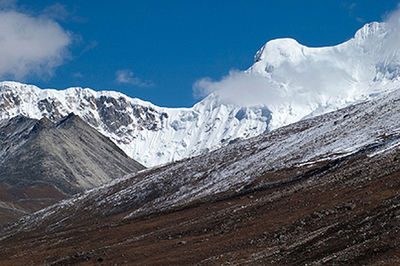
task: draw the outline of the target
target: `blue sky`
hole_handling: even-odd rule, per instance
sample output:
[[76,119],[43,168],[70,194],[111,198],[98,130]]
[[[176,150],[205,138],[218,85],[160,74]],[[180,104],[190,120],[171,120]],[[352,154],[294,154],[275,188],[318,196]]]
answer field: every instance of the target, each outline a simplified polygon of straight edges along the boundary
[[[25,68],[12,71],[2,70],[0,60],[0,77],[34,84],[44,88],[56,88],[61,89],[73,86],[89,87],[98,90],[118,90],[130,96],[150,101],[157,105],[173,107],[190,106],[199,100],[193,96],[192,86],[197,80],[206,77],[217,80],[226,75],[232,69],[243,70],[252,65],[254,53],[268,40],[283,37],[291,37],[308,46],[321,46],[338,44],[351,38],[358,29],[368,22],[381,21],[384,16],[396,8],[398,1],[387,0],[383,1],[312,0],[272,1],[241,0],[199,1],[177,0],[115,1],[77,1],[73,0],[47,1],[0,0],[1,16],[6,12],[22,14],[32,19],[51,21],[50,25],[43,30],[43,36],[55,43],[42,45],[38,42],[35,47],[44,53],[38,64],[40,67],[32,68],[32,61],[37,60],[36,51],[23,57],[27,62]],[[21,60],[16,55],[8,60]],[[38,21],[38,27],[43,27],[43,22]],[[2,62],[6,65],[12,66],[12,62]]]

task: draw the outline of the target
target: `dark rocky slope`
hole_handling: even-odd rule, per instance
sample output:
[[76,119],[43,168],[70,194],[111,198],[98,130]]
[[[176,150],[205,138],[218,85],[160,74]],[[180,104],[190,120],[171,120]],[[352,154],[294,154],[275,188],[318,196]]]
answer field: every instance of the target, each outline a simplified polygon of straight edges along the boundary
[[400,244],[400,129],[400,90],[373,101],[359,104],[315,118],[302,121],[249,140],[241,141],[211,153],[130,175],[86,192],[25,217],[0,233],[0,263],[13,265],[28,263],[61,265],[71,263],[91,264],[101,262],[109,264],[264,264],[292,265],[305,264],[399,264]]
[[[370,160],[363,154],[338,162],[332,162],[321,165],[303,179],[261,189],[250,189],[245,193],[233,194],[225,197],[217,197],[194,204],[183,205],[180,209],[148,214],[129,220],[120,220],[127,212],[105,217],[97,217],[87,216],[82,208],[77,214],[68,213],[76,218],[81,215],[80,222],[66,229],[53,224],[48,230],[41,229],[24,233],[19,233],[0,242],[4,248],[0,251],[0,264],[12,265],[25,263],[63,265],[71,263],[94,264],[102,261],[106,264],[151,265],[194,265],[236,264],[243,265],[301,265],[314,263],[345,264],[379,264],[396,265],[400,263],[400,196],[400,164],[393,165],[400,157],[400,152]],[[278,173],[282,181],[292,177],[292,172]],[[275,173],[259,177],[261,182],[274,177]],[[307,173],[310,170],[300,169]],[[88,220],[82,224],[83,218]]]
[[0,124],[0,188],[1,192],[0,201],[1,223],[12,217],[45,207],[61,199],[74,194],[100,185],[129,173],[135,172],[144,168],[143,166],[131,159],[111,141],[81,120],[78,116],[71,114],[56,124],[45,118],[38,120],[28,118],[21,116],[13,118]]

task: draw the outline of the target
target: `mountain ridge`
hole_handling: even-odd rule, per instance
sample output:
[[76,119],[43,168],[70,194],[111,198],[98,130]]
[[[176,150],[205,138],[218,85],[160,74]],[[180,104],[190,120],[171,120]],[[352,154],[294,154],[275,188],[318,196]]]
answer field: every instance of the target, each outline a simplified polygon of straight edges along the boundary
[[[117,145],[88,125],[77,116],[72,113],[58,123],[54,123],[45,117],[38,120],[21,116],[17,116],[0,123],[0,188],[2,192],[0,199],[0,225],[11,216],[17,216],[21,213],[28,213],[39,208],[45,207],[58,200],[66,198],[74,194],[100,185],[129,173],[135,172],[144,169],[144,167],[126,155]],[[6,216],[2,211],[7,212]]]
[[300,120],[339,109],[355,103],[371,99],[400,87],[400,53],[391,43],[399,34],[394,25],[385,22],[379,23],[373,22],[358,30],[352,39],[336,46],[315,48],[307,47],[292,39],[278,39],[267,42],[256,54],[253,66],[242,72],[236,72],[218,82],[205,82],[208,96],[190,108],[173,108],[159,107],[147,102],[113,91],[97,91],[75,87],[63,90],[41,89],[37,87],[14,82],[0,82],[0,119],[7,119],[19,114],[38,119],[45,116],[54,122],[72,112],[76,113],[86,122],[103,134],[107,136],[132,158],[147,166],[156,166],[194,156],[222,147],[237,139],[246,139]]
[[[266,184],[273,184],[274,174],[282,170],[288,171],[294,177],[302,175],[296,171],[297,167],[303,171],[313,170],[326,163],[328,164],[336,160],[340,162],[362,154],[368,154],[368,158],[398,150],[400,142],[399,107],[397,104],[400,100],[400,89],[380,98],[351,106],[319,116],[301,121],[246,140],[242,140],[212,152],[167,165],[144,170],[137,174],[129,175],[88,191],[75,197],[38,212],[36,221],[41,223],[41,215],[46,212],[53,213],[53,209],[58,211],[64,208],[68,209],[73,205],[80,209],[85,205],[94,204],[98,208],[92,208],[93,216],[100,215],[109,216],[115,209],[119,212],[124,212],[124,205],[133,212],[126,217],[135,217],[154,209],[161,210],[179,206],[189,201],[205,198],[230,191],[240,192],[245,190],[249,187],[263,185],[255,181],[261,176],[267,175]],[[27,227],[33,226],[32,222],[26,222]],[[66,224],[70,218],[64,216]],[[376,116],[380,119],[369,119]]]
[[0,233],[0,241],[6,248],[0,251],[0,260],[12,260],[15,264],[30,260],[39,263],[68,263],[104,261],[115,263],[155,264],[168,261],[172,264],[218,263],[257,264],[382,263],[395,264],[399,261],[396,254],[400,248],[399,229],[400,199],[398,195],[400,170],[398,162],[400,155],[400,89],[371,100],[298,122],[246,140],[242,140],[206,154],[126,176],[26,216]]
[[[109,137],[123,150],[131,157],[147,165],[153,166],[199,154],[207,150],[211,150],[221,146],[224,139],[228,140],[251,136],[256,132],[263,132],[267,129],[268,113],[264,107],[245,108],[221,105],[216,98],[212,97],[196,105],[192,108],[161,108],[140,100],[131,98],[120,93],[104,91],[98,92],[89,89],[73,88],[62,91],[52,90],[42,90],[37,87],[14,82],[1,82],[0,87],[0,119],[5,119],[20,114],[38,119],[45,115],[54,122],[71,112],[79,115],[86,122],[103,134]],[[241,114],[241,124],[235,116],[240,110]]]

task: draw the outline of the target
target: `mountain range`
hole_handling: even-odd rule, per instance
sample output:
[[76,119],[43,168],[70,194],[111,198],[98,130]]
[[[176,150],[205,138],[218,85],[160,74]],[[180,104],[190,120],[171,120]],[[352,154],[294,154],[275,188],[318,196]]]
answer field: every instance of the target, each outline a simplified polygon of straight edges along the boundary
[[30,214],[0,229],[0,264],[19,265],[28,263],[57,265],[74,264],[252,264],[256,265],[341,264],[399,264],[400,238],[400,199],[398,195],[400,170],[400,54],[397,46],[400,35],[396,26],[388,22],[367,24],[348,41],[332,47],[309,48],[292,39],[279,39],[268,42],[257,52],[253,66],[242,72],[234,71],[219,81],[205,79],[196,83],[196,88],[209,95],[191,108],[164,108],[115,92],[76,88],[62,90],[44,89],[15,82],[0,82],[0,212],[9,221],[25,213]]
[[0,252],[4,263],[22,264],[26,262],[54,264],[110,262],[108,263],[164,263],[207,264],[211,263],[258,264],[382,263],[395,264],[399,262],[396,255],[399,250],[399,203],[398,188],[400,148],[400,89],[381,97],[283,127],[250,139],[231,144],[218,150],[192,158],[131,174],[63,201],[25,217],[1,233],[0,243],[4,248]]
[[366,25],[357,32],[353,38],[346,42],[333,47],[311,48],[302,45],[292,39],[279,39],[268,42],[256,53],[254,65],[244,72],[237,73],[219,82],[207,84],[205,91],[212,93],[191,108],[163,108],[113,91],[97,91],[75,87],[64,90],[43,89],[15,82],[0,82],[0,119],[7,119],[19,115],[37,119],[44,117],[55,122],[72,112],[79,116],[90,125],[113,141],[129,156],[147,167],[156,166],[201,154],[224,146],[233,141],[252,137],[300,120],[342,108],[351,104],[370,99],[399,87],[399,76],[400,57],[396,46],[392,45],[398,34],[397,29],[388,23],[375,23]]

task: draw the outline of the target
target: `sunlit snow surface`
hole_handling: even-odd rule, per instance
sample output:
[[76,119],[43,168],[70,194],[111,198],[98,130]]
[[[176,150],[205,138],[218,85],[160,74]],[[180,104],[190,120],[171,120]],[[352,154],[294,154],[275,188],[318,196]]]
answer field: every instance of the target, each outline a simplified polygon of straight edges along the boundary
[[226,191],[241,191],[247,185],[266,173],[288,168],[295,169],[299,166],[312,165],[317,162],[329,161],[356,153],[363,149],[366,155],[371,157],[399,150],[400,128],[400,89],[369,101],[283,127],[250,139],[229,145],[213,152],[162,167],[145,170],[134,175],[130,175],[98,188],[93,189],[75,197],[61,202],[24,218],[12,227],[21,230],[38,226],[43,223],[51,226],[48,231],[61,224],[68,226],[71,212],[83,211],[89,215],[100,216],[123,212],[128,212],[125,218],[133,217],[150,212],[181,206],[188,202]]
[[200,82],[198,85],[211,94],[191,108],[163,108],[141,100],[128,97],[118,92],[104,91],[98,92],[90,89],[74,88],[63,90],[40,89],[34,86],[11,82],[0,83],[0,119],[6,119],[21,114],[33,118],[47,116],[53,121],[72,112],[80,116],[87,122],[102,133],[109,137],[131,157],[148,167],[159,165],[204,153],[222,147],[239,138],[246,139],[300,120],[344,107],[354,103],[373,98],[383,93],[399,88],[400,62],[397,42],[398,32],[387,23],[372,23],[366,25],[356,33],[355,37],[344,43],[333,47],[313,48],[306,47],[291,39],[279,39],[268,42],[256,53],[254,65],[244,72],[233,72],[230,76],[219,82]]
[[220,104],[218,97],[210,96],[191,108],[162,108],[141,100],[129,97],[118,92],[106,91],[97,92],[91,89],[73,88],[62,90],[40,89],[34,86],[11,82],[1,82],[0,87],[0,119],[6,119],[19,115],[40,119],[43,115],[55,121],[72,112],[78,115],[92,126],[111,139],[132,158],[147,166],[154,166],[200,154],[206,151],[218,148],[237,138],[248,138],[259,134],[267,130],[271,114],[265,106],[244,107]]

